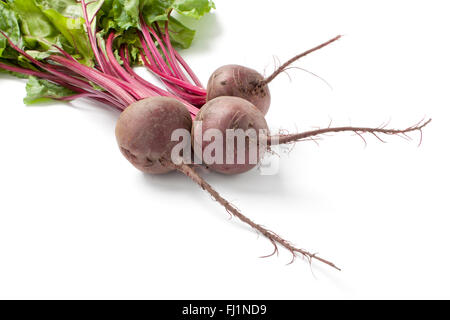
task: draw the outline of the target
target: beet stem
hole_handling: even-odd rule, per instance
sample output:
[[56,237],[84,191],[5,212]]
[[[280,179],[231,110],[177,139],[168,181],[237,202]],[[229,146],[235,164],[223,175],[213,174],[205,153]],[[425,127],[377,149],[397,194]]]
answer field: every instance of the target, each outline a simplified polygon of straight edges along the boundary
[[98,49],[97,42],[97,41],[92,31],[91,22],[95,17],[95,15],[93,15],[92,20],[89,19],[87,11],[87,5],[85,1],[86,0],[81,0],[81,5],[85,21],[87,31],[89,40],[96,60],[99,65],[100,69],[104,72],[106,72],[106,65],[105,61],[104,56],[100,56],[100,53]]
[[290,251],[292,255],[291,264],[300,253],[303,256],[311,263],[313,259],[315,259],[332,267],[340,271],[342,270],[335,265],[335,264],[303,249],[296,248],[292,244],[275,233],[256,223],[244,215],[235,207],[225,199],[210,185],[192,169],[192,168],[185,164],[176,165],[172,163],[168,164],[169,165],[174,166],[176,170],[184,174],[206,191],[227,210],[227,212],[236,217],[243,222],[247,224],[268,238],[274,246],[274,252],[270,256],[278,252],[278,244]]
[[119,99],[129,104],[130,104],[136,101],[136,99],[128,93],[124,87],[124,83],[118,79],[101,72],[78,63],[60,56],[51,56],[50,59],[65,66],[70,69],[71,67],[81,75],[86,78],[94,82],[108,91]]
[[137,95],[137,99],[141,99],[145,97],[151,96],[155,96],[154,90],[149,90],[148,87],[144,86],[137,80],[130,75],[119,63],[116,59],[113,52],[113,43],[115,36],[114,32],[111,32],[108,37],[106,45],[107,58],[108,57],[113,69],[115,70],[119,78],[128,83],[132,86],[133,90]]
[[152,84],[141,77],[131,68],[128,50],[126,46],[122,46],[120,52],[120,56],[123,62],[123,65],[127,72],[135,79],[145,86],[150,90],[151,90],[158,95],[167,96],[168,96],[168,92]]
[[[163,82],[167,85],[167,84],[171,84],[179,86],[183,88],[187,91],[189,91],[196,95],[202,96],[206,96],[205,90],[191,84],[185,82],[169,74],[166,74],[157,69],[157,67],[153,66],[148,60],[147,53],[141,53],[142,55],[145,66],[158,76],[160,77]],[[144,50],[145,52],[145,48],[144,46]]]
[[168,19],[165,23],[165,30],[164,35],[160,30],[158,24],[155,24],[155,28],[162,34],[161,38],[164,44],[167,48],[169,54],[167,55],[168,61],[171,66],[177,77],[184,81],[189,82],[189,81],[185,75],[182,71],[179,65],[175,55],[173,45],[172,47],[169,34]]
[[[149,48],[154,58],[157,63],[157,66],[160,71],[165,73],[169,75],[173,75],[170,69],[159,52],[152,38],[151,34],[155,37],[157,42],[159,43],[160,41],[159,37],[156,37],[154,30],[145,23],[144,19],[141,14],[140,20],[141,18],[141,27],[142,33],[146,42],[147,47]],[[165,52],[165,48],[164,51],[162,46],[162,48],[163,52]]]
[[[177,59],[189,75],[190,77],[198,87],[204,89],[204,87],[200,80],[199,79],[187,63],[176,50],[174,53]],[[206,96],[206,91],[205,94]]]
[[[206,92],[198,79],[185,62],[174,49],[170,41],[168,22],[166,20],[164,33],[162,32],[158,24],[154,23],[154,27],[147,25],[143,17],[140,16],[141,33],[139,33],[140,41],[144,52],[141,55],[147,68],[152,72],[157,75],[169,91],[195,105],[204,105],[206,97]],[[180,67],[179,62],[194,82],[193,83],[189,80]],[[153,37],[161,49],[162,55],[159,51],[153,39]]]

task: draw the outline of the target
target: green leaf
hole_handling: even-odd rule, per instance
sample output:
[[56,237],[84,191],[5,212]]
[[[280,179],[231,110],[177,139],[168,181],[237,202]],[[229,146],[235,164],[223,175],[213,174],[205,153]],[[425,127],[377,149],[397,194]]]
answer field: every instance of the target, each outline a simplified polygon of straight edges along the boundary
[[174,0],[141,0],[141,8],[142,14],[147,24],[151,25],[150,24],[156,21],[162,21],[166,20],[169,13],[173,8],[173,4]]
[[48,47],[48,43],[54,43],[58,37],[59,33],[42,11],[36,4],[35,0],[9,0],[11,6],[19,17],[20,17],[21,29],[24,36],[28,37],[26,44],[32,49],[37,48],[40,43],[44,40],[48,41],[43,43],[44,47]]
[[[77,18],[79,17],[83,17],[83,12],[81,6],[77,1],[71,0],[37,0],[38,5],[45,10],[52,9],[67,17],[73,17]],[[90,0],[85,1],[89,2]]]
[[[190,29],[184,25],[176,19],[171,16],[169,19],[169,33],[172,45],[185,49],[190,47],[194,38],[195,34],[194,30]],[[164,28],[165,21],[161,21],[163,22],[158,22],[161,28]]]
[[215,5],[213,1],[207,0],[175,0],[173,4],[173,8],[178,12],[183,15],[191,17],[198,19],[202,17],[205,14],[209,12],[213,9],[215,9]]
[[101,9],[98,15],[104,33],[108,32],[110,29],[114,29],[118,31],[123,31],[133,27],[134,28],[138,28],[139,24],[140,4],[140,0],[105,0]]
[[[3,2],[0,2],[0,29],[7,34],[14,43],[20,45],[20,41],[21,35],[19,23],[17,16],[13,10],[11,9],[9,5]],[[9,46],[6,38],[0,35],[0,58],[4,56],[5,51]]]
[[118,27],[123,30],[125,30],[131,27],[137,27],[139,20],[139,0],[115,0],[113,5],[113,9],[114,17]]
[[167,20],[167,16],[170,11],[174,9],[180,14],[198,19],[215,8],[215,4],[210,0],[141,0],[142,11],[147,23],[151,24],[151,23],[156,21]]
[[25,48],[31,50],[48,51],[55,52],[53,45],[61,47],[84,64],[91,66],[93,65],[93,55],[85,29],[85,22],[82,16],[81,6],[74,0],[8,0],[12,8],[19,17]]
[[34,77],[30,77],[26,85],[26,89],[27,95],[24,99],[24,103],[28,105],[48,101],[54,99],[71,96],[76,93],[70,90],[48,81]]
[[46,52],[44,52],[36,50],[26,50],[26,53],[30,55],[32,57],[37,60],[42,60],[47,58],[53,53],[48,51]]
[[147,24],[151,24],[157,21],[166,21],[170,11],[175,10],[180,14],[198,19],[216,7],[211,0],[105,0],[100,14],[102,27],[107,31],[112,28],[120,32],[132,28],[139,28],[139,14],[142,14]]
[[[44,14],[53,25],[61,34],[70,45],[72,47],[66,50],[73,55],[81,58],[80,62],[93,67],[93,57],[94,57],[85,28],[85,22],[81,6],[76,0],[35,0],[38,4]],[[88,15],[100,5],[103,3],[100,0],[94,5],[88,5]],[[63,42],[61,45],[64,46]]]
[[64,36],[74,49],[75,52],[79,53],[82,58],[80,62],[88,65],[93,66],[93,57],[94,57],[87,35],[86,31],[84,29],[85,23],[83,18],[68,18],[62,15],[54,9],[48,9],[43,11],[46,16],[58,30]]

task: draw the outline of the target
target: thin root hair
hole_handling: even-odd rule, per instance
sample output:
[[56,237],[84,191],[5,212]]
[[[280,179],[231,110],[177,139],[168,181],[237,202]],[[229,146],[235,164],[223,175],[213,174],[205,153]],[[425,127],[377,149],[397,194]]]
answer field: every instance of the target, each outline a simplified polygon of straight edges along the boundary
[[257,84],[258,87],[262,87],[268,84],[280,74],[286,70],[287,70],[290,65],[299,59],[305,56],[326,46],[336,41],[342,37],[342,35],[339,35],[317,46],[297,55],[293,57],[284,63],[273,72],[273,73]]
[[296,69],[307,73],[317,78],[327,85],[330,89],[331,90],[333,90],[333,88],[331,84],[326,80],[322,77],[317,74],[306,69],[301,67],[295,66],[287,66],[283,71],[289,78],[290,82],[292,82],[292,78],[291,77],[287,71],[291,69]]
[[318,137],[332,133],[345,132],[352,132],[359,136],[367,146],[367,142],[363,135],[366,134],[370,134],[380,141],[386,144],[386,141],[380,137],[380,134],[398,136],[411,141],[411,137],[407,134],[415,131],[419,131],[420,137],[418,146],[421,145],[423,138],[423,128],[431,122],[431,118],[425,121],[425,117],[423,119],[414,125],[411,126],[404,129],[398,129],[386,128],[387,124],[382,124],[381,126],[372,128],[368,127],[355,127],[351,126],[335,127],[329,127],[293,134],[283,134],[271,136],[267,140],[267,145],[286,144],[309,140],[313,137]]

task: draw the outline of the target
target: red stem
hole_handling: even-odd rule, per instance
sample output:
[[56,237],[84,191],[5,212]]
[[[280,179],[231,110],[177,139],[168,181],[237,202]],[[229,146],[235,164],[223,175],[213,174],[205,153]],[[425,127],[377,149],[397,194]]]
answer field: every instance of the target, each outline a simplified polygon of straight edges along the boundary
[[[168,22],[166,22],[164,34],[161,31],[158,24],[155,24],[155,29],[145,24],[143,17],[141,15],[140,20],[142,32],[139,36],[144,53],[141,53],[146,66],[151,71],[157,75],[169,91],[185,100],[196,105],[204,105],[206,98],[206,92],[198,79],[184,61],[174,49],[170,41]],[[195,83],[200,85],[193,85],[185,75],[178,63],[183,60],[182,65]],[[161,55],[153,40],[152,35],[161,48],[163,55]],[[145,59],[148,59],[148,63],[146,63]]]
[[155,96],[154,92],[149,90],[138,81],[133,78],[119,63],[116,59],[114,55],[112,47],[114,38],[115,38],[115,35],[112,31],[108,36],[106,48],[107,52],[107,55],[112,66],[120,77],[125,81],[131,84],[133,89],[138,95],[137,99],[141,99],[150,96]]
[[[105,72],[108,70],[106,66],[106,60],[104,56],[100,54],[99,49],[98,51],[97,41],[92,31],[91,21],[88,16],[87,10],[87,6],[85,0],[81,0],[81,5],[88,35],[89,40],[96,60],[98,64],[101,71]],[[91,18],[94,19],[95,15]]]
[[124,101],[128,105],[138,100],[134,98],[123,89],[121,83],[116,78],[110,77],[96,70],[83,65],[81,63],[75,62],[60,56],[54,55],[50,57],[51,60],[56,62],[69,68],[76,70],[79,74],[88,79],[92,81],[105,89],[115,96],[120,100]]
[[[181,64],[186,71],[197,86],[204,89],[204,87],[199,79],[193,71],[186,62],[177,51],[174,51],[175,55],[177,59]],[[206,90],[205,92],[205,97],[206,95]]]
[[144,79],[134,72],[135,71],[131,68],[130,63],[128,51],[127,47],[123,46],[120,51],[120,55],[123,62],[123,65],[126,70],[129,74],[143,85],[150,89],[151,90],[153,90],[156,94],[164,96],[168,96],[169,94],[168,92],[152,84]]
[[195,94],[199,95],[203,95],[205,92],[205,90],[197,87],[190,84],[186,83],[179,79],[167,74],[165,74],[158,70],[145,59],[146,58],[143,54],[144,58],[144,63],[151,71],[155,73],[161,78],[173,84],[183,87],[187,90]]
[[99,100],[102,100],[103,103],[111,104],[118,109],[123,110],[124,106],[117,100],[113,97],[104,92],[98,91],[92,88],[92,93],[86,90],[70,84],[66,82],[62,81],[56,77],[48,73],[26,69],[1,63],[0,64],[0,68],[9,71],[18,73],[37,77],[48,80],[64,87],[78,93],[72,96],[60,98],[51,97],[51,98],[61,100],[72,100],[78,97],[88,97]]
[[[165,26],[165,32],[162,38],[164,42],[164,43],[167,47],[169,54],[167,55],[166,53],[166,55],[171,66],[176,76],[182,80],[186,82],[190,82],[189,81],[182,71],[178,64],[177,60],[174,53],[174,49],[172,45],[171,44],[168,28],[168,21],[166,21]],[[156,29],[160,32],[158,24],[156,24]]]
[[158,50],[154,43],[154,42],[149,32],[149,30],[153,30],[147,26],[142,16],[141,17],[141,25],[142,33],[146,42],[147,46],[150,50],[152,55],[157,63],[156,64],[156,65],[159,70],[171,75],[171,72]]
[[[159,88],[148,82],[135,73],[129,64],[128,51],[126,47],[122,47],[120,53],[121,59],[122,57],[124,67],[130,74],[144,85],[155,91],[158,95],[172,97],[177,99],[183,103],[187,108],[191,114],[194,119],[197,113],[198,113],[199,109],[194,106],[187,101],[183,99],[178,96]],[[127,53],[125,55],[124,49]]]

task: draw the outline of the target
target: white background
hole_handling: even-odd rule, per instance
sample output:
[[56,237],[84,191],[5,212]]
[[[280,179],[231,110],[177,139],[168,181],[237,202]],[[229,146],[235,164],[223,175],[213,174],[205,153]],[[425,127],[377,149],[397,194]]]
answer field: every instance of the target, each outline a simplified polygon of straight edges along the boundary
[[239,63],[267,73],[274,69],[274,56],[283,61],[338,34],[344,34],[343,39],[295,64],[319,75],[332,85],[333,91],[320,80],[300,70],[293,70],[275,80],[270,86],[273,100],[267,119],[274,132],[281,128],[294,132],[328,124],[377,126],[389,120],[392,127],[410,126],[426,116],[434,120],[424,131],[423,144],[418,148],[419,135],[413,134],[411,143],[397,137],[387,137],[385,144],[367,135],[367,148],[359,137],[348,134],[337,134],[323,139],[318,146],[312,142],[299,143],[289,154],[281,154],[279,174],[262,177],[257,170],[238,176],[206,174],[205,178],[252,219],[267,226],[299,246],[318,253],[343,268],[342,273],[314,262],[312,268],[300,259],[288,267],[289,254],[282,249],[279,258],[258,259],[272,250],[270,243],[236,220],[228,220],[228,213],[183,175],[148,176],[137,171],[120,155],[113,132],[118,113],[84,101],[29,107],[23,106],[24,82],[1,75],[0,176],[0,298],[135,298],[140,299],[193,298],[211,299],[387,298],[450,298],[450,242],[449,173],[450,59],[448,1],[308,1],[216,0],[217,11],[198,22],[185,20],[199,31],[192,48],[181,53],[205,83],[213,70],[223,64]]

